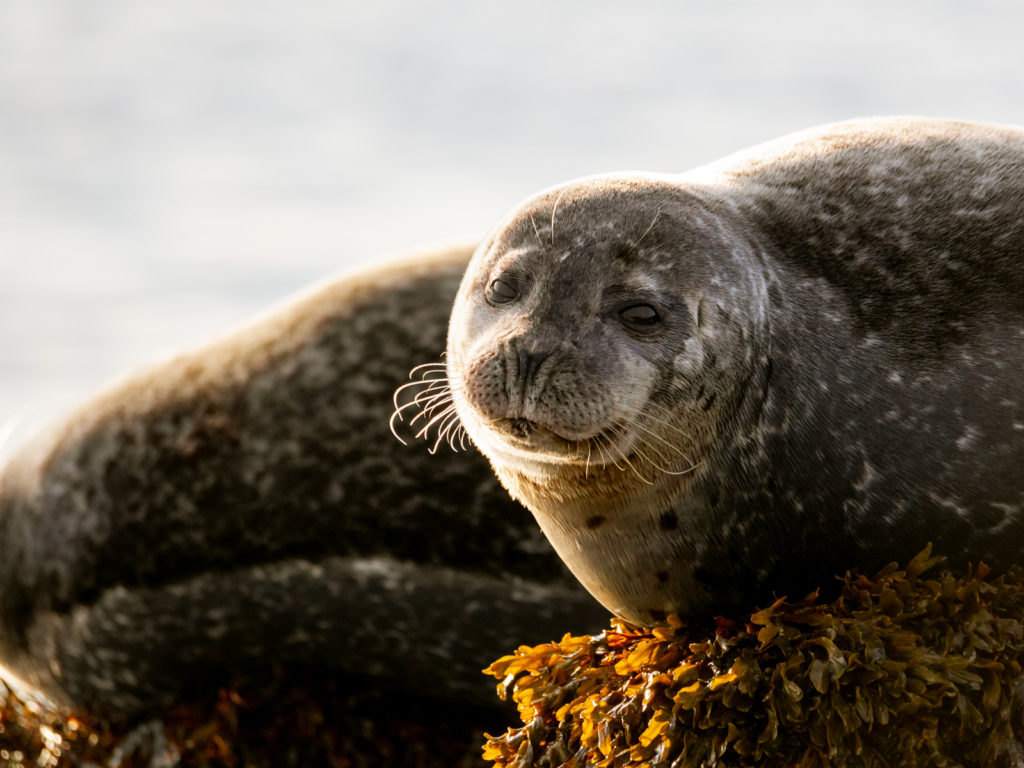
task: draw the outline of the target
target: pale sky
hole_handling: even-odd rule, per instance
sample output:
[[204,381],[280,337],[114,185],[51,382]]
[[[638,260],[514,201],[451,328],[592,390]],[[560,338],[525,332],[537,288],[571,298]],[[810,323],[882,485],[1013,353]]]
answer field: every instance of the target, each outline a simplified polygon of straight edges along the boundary
[[422,244],[479,237],[523,196],[579,175],[618,170],[678,171],[792,130],[862,115],[913,114],[1024,124],[1024,3],[900,2],[896,0],[734,2],[519,0],[515,3],[246,0],[151,2],[140,0],[0,0],[0,443],[12,448],[34,425],[53,418],[107,379],[139,363],[222,332],[296,289],[355,263]]

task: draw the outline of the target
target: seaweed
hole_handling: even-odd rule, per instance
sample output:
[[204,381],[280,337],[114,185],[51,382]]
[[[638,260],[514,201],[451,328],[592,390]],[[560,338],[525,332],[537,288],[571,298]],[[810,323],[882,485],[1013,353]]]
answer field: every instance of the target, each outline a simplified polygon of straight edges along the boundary
[[662,627],[642,628],[613,619],[609,629],[596,636],[564,636],[560,641],[516,650],[484,670],[499,679],[498,695],[515,701],[523,725],[487,739],[483,756],[502,768],[606,768],[632,766],[675,768],[755,767],[846,768],[1024,765],[1024,753],[1013,732],[1022,726],[1020,701],[1014,689],[1021,683],[1024,648],[1024,572],[1018,567],[993,580],[984,564],[959,577],[936,568],[944,558],[932,556],[930,545],[902,569],[893,563],[871,577],[850,571],[842,580],[840,596],[826,604],[815,593],[792,603],[784,598],[740,620],[718,617],[713,628],[688,626],[673,616]]

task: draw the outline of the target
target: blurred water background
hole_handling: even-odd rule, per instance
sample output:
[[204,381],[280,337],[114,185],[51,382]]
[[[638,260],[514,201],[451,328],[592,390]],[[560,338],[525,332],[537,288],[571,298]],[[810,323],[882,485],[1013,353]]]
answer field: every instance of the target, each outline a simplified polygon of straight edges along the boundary
[[578,175],[614,170],[679,171],[788,131],[855,116],[904,113],[1024,124],[1024,3],[887,0],[835,3],[806,0],[691,2],[684,0],[519,0],[513,3],[447,1],[206,0],[0,0],[0,455],[109,378],[126,369],[222,332],[297,289],[357,263],[417,245],[480,237],[502,213],[531,192]]

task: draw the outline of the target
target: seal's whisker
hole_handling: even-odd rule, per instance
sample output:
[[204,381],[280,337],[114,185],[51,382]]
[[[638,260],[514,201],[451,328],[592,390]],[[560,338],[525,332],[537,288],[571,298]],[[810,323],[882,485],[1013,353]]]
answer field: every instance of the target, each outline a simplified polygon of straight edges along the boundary
[[644,460],[648,464],[656,470],[663,473],[671,474],[673,473],[660,463],[649,456],[644,450],[644,447],[654,453],[657,458],[667,463],[667,459],[649,442],[640,440],[633,448],[634,452]]
[[[395,412],[401,421],[403,418],[402,414],[408,409],[413,408],[422,408],[428,404],[428,400],[423,400],[413,399],[408,402],[396,407]],[[436,396],[437,399],[443,398],[446,394],[450,395],[450,393],[444,392],[439,392]],[[431,404],[433,401],[435,396],[432,396],[429,401]],[[434,405],[430,405],[430,407],[435,407]]]
[[533,214],[531,214],[530,218],[535,234],[537,238],[538,242],[542,243],[542,239]]
[[392,419],[396,418],[400,421],[405,421],[404,413],[407,409],[414,408],[418,408],[420,404],[413,401],[411,401],[395,409],[392,415]]
[[418,382],[417,383],[424,387],[423,392],[429,392],[448,387],[448,380],[445,378],[439,378],[435,379],[425,379]]
[[610,452],[606,455],[603,444],[604,437],[603,435],[599,435],[589,440],[598,450],[600,460],[602,465],[613,464],[616,468],[621,469],[615,459]]
[[[634,424],[633,427],[640,431],[664,444],[669,449],[680,456],[692,465],[694,462],[686,452],[680,447],[668,441],[658,433],[640,424]],[[644,443],[654,451],[667,463],[672,463],[668,457],[663,453],[655,448],[653,444],[650,440],[645,438]],[[671,427],[671,425],[664,424],[662,426]]]
[[[663,427],[665,431],[675,435],[680,438],[686,443],[692,444],[694,441],[693,433],[686,431],[672,421],[647,413],[644,418],[657,426]],[[668,440],[664,435],[649,429],[638,423],[633,425],[649,433],[671,450],[681,455],[689,461],[693,462],[684,450],[682,446]]]
[[448,398],[439,400],[433,403],[428,407],[424,408],[415,416],[410,420],[409,425],[411,426],[422,419],[430,419],[439,408],[445,407],[445,412],[453,408],[451,397]]
[[[438,430],[438,436],[431,453],[435,452],[442,441],[448,442],[451,445],[450,441],[448,440],[449,434],[452,430],[453,426],[459,423],[458,414],[453,410],[449,417],[444,420]],[[453,450],[456,450],[452,444]]]
[[[446,429],[446,441],[451,449],[455,452],[459,452],[460,448],[456,443],[459,437],[462,427],[457,415],[452,421],[452,422]],[[454,429],[450,428],[454,425]]]
[[432,418],[414,435],[419,438],[426,434],[433,425],[444,418],[455,410],[454,404],[447,406],[443,411]]
[[608,453],[616,468],[625,473],[626,467],[619,464],[620,459],[629,465],[628,460],[624,454],[615,444],[620,436],[617,427],[613,426],[607,430],[607,433],[601,437],[607,442]]
[[646,413],[646,417],[658,423],[666,426],[686,437],[691,437],[691,434],[683,431],[675,422],[679,417],[677,413],[669,408],[664,404],[653,401],[647,401],[646,406],[656,410],[656,412],[662,414],[662,418]]
[[393,395],[393,402],[396,408],[400,407],[398,402],[400,393],[410,388],[427,386],[429,388],[439,382],[446,382],[448,379],[422,379],[410,382],[397,387]]
[[[457,413],[452,421],[454,429],[449,432],[448,438],[448,442],[454,452],[458,452],[465,449],[464,439],[465,433],[465,429]],[[455,446],[458,439],[459,445]]]
[[439,393],[437,396],[420,403],[412,403],[421,408],[420,413],[409,423],[414,423],[423,416],[431,414],[441,407],[453,401],[449,393]]
[[443,419],[438,429],[437,437],[433,445],[429,450],[430,455],[436,454],[436,453],[440,445],[444,440],[447,432],[451,427],[454,420],[458,417],[453,411],[449,416]]
[[[667,430],[682,438],[689,440],[693,437],[692,433],[688,432],[670,419],[662,418],[648,413],[644,415],[644,420],[649,421],[654,425],[663,427]],[[670,441],[663,437],[662,438],[666,444],[674,446]]]
[[[686,461],[690,461],[690,466],[681,470],[671,470],[647,458],[648,462],[653,467],[664,474],[676,476],[680,476],[689,474],[693,472],[700,466],[701,462],[693,463],[688,457]],[[639,454],[644,455],[638,445],[634,450]],[[652,446],[647,442],[641,443],[650,449],[654,450]]]
[[[409,444],[398,432],[397,423],[406,421],[410,412],[414,414],[407,422],[410,427],[424,422],[415,433],[415,437],[429,439],[427,435],[432,427],[439,425],[437,436],[429,451],[434,454],[441,443],[447,441],[454,450],[458,450],[455,446],[455,437],[459,434],[458,429],[453,430],[453,424],[458,421],[453,402],[452,386],[447,374],[447,365],[443,360],[416,365],[409,373],[410,381],[396,388],[393,395],[394,410],[389,420],[389,430],[404,446]],[[410,390],[416,392],[408,402],[401,402]]]
[[[642,482],[653,486],[653,481],[647,478],[636,468],[622,449],[613,446],[621,458],[624,462]],[[612,427],[611,431],[617,438],[621,438],[623,434],[621,427]]]
[[661,213],[660,207],[656,212],[650,224],[647,229],[635,244],[638,245],[641,243],[652,230]]
[[553,246],[555,237],[555,217],[557,209],[562,198],[565,193],[565,189],[557,196],[552,210],[550,226],[551,230],[550,235],[550,242]]
[[451,399],[452,396],[447,387],[441,387],[431,390],[426,390],[418,394],[412,403],[427,408],[433,407],[439,401],[445,399]]
[[413,378],[416,373],[421,370],[432,369],[446,369],[446,363],[442,362],[428,362],[416,366],[409,371],[409,379]]
[[389,420],[389,427],[392,434],[398,441],[404,445],[409,445],[398,433],[395,426],[396,417],[401,420],[401,413],[397,410],[392,413],[392,415]]
[[415,396],[410,403],[420,406],[426,406],[440,398],[444,397],[449,394],[447,387],[438,387],[431,389],[426,389]]
[[[664,472],[663,468],[656,462],[651,459],[639,446],[634,446],[633,450],[634,458],[638,459],[637,463],[641,466],[650,466],[655,472],[653,473]],[[653,480],[648,480],[645,478],[641,478],[649,484],[653,484]]]

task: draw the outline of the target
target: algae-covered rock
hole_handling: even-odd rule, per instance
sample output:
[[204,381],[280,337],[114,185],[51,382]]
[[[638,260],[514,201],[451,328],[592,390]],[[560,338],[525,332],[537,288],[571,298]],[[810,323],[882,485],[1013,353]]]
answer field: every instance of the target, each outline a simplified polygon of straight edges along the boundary
[[738,622],[720,617],[711,631],[670,620],[670,625],[647,630],[613,620],[610,629],[591,637],[564,636],[560,642],[520,649],[494,662],[486,671],[500,679],[499,695],[514,699],[524,725],[488,739],[483,756],[501,767],[664,766],[674,768],[711,768],[715,766],[783,767],[940,766],[1024,766],[1024,752],[1013,730],[1022,724],[1018,693],[1024,652],[1024,572],[1016,568],[992,581],[985,565],[961,578],[934,568],[941,560],[926,549],[901,570],[895,563],[872,577],[847,573],[838,599],[823,604],[815,594],[791,603],[784,598]]

